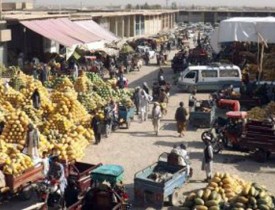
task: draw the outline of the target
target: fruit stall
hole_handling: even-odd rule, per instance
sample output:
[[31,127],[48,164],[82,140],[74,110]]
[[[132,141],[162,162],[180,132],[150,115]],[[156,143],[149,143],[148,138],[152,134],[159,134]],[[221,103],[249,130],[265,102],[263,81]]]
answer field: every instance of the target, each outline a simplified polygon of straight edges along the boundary
[[180,209],[185,210],[189,210],[193,209],[200,210],[221,210],[219,209],[228,210],[251,210],[255,209],[266,210],[270,210],[275,208],[275,201],[274,196],[270,193],[266,187],[256,183],[246,181],[234,175],[226,173],[221,173],[217,172],[205,188],[189,193],[183,203]]
[[[2,97],[0,99],[0,121],[4,123],[4,127],[0,136],[0,163],[2,170],[5,175],[12,175],[15,177],[22,175],[30,168],[34,166],[33,160],[22,152],[25,150],[27,128],[30,122],[39,130],[40,143],[39,141],[39,150],[40,158],[43,152],[50,155],[53,149],[57,152],[61,160],[69,162],[75,160],[79,160],[84,156],[86,147],[93,142],[94,134],[91,125],[91,121],[92,117],[89,113],[95,109],[100,115],[103,108],[111,99],[118,103],[123,104],[128,107],[133,105],[131,100],[132,92],[128,89],[116,89],[116,79],[103,81],[101,77],[94,73],[83,73],[74,81],[69,77],[65,76],[54,78],[46,83],[47,87],[43,86],[41,82],[19,71],[10,79],[9,88],[0,85],[0,92]],[[41,105],[39,109],[34,109],[31,98],[35,89],[38,89],[41,101]]]

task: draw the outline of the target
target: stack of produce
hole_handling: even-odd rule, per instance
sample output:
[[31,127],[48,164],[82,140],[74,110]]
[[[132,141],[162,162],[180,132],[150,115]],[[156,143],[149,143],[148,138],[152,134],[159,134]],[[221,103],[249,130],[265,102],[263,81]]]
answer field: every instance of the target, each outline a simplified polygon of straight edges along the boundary
[[51,115],[48,120],[44,123],[43,128],[43,133],[49,134],[50,130],[58,131],[58,134],[65,134],[70,131],[71,127],[74,125],[72,121],[71,121],[67,118],[64,116],[60,114],[53,114],[55,115]]
[[73,89],[74,87],[73,83],[71,81],[68,77],[60,77],[60,78],[56,80],[54,85],[54,89],[62,92],[69,88]]
[[270,210],[275,209],[275,201],[273,196],[268,192],[266,188],[256,183],[252,183],[251,185],[250,183],[246,185],[241,193],[233,199],[231,200],[230,205],[230,209],[234,209],[233,210],[241,208],[244,209],[259,209]]
[[249,120],[250,119],[262,121],[266,120],[269,117],[275,114],[275,102],[270,102],[268,105],[263,108],[259,107],[255,107],[251,109],[251,110],[247,112]]
[[197,192],[193,192],[189,194],[183,204],[182,210],[218,210],[222,209],[239,210],[245,210],[262,209],[269,210],[274,209],[274,197],[263,187],[258,184],[252,184],[241,179],[236,176],[229,175],[228,173],[216,173],[205,189],[199,190]]
[[5,115],[5,126],[2,134],[0,137],[0,141],[1,139],[9,143],[17,143],[23,145],[25,145],[26,134],[27,132],[27,127],[28,125],[31,121],[25,112],[19,111],[14,111],[16,112],[12,112]]
[[106,85],[102,85],[97,87],[96,86],[96,91],[98,95],[100,95],[103,99],[108,101],[111,97],[112,99],[113,93],[114,91],[111,89],[112,88]]
[[105,84],[105,83],[99,75],[93,72],[89,72],[87,73],[86,74],[86,75],[88,78],[94,85],[99,86],[103,84]]
[[8,156],[7,161],[6,159],[6,164],[4,165],[3,172],[10,175],[17,176],[21,174],[26,170],[34,166],[32,161],[30,157],[22,153],[18,150],[12,147],[8,147],[6,153]]
[[75,88],[76,92],[80,92],[84,93],[87,92],[92,89],[92,84],[91,82],[86,75],[87,74],[82,74],[82,75],[78,77],[74,85],[74,90]]
[[49,141],[53,147],[57,152],[62,160],[80,160],[84,155],[84,151],[87,146],[89,143],[89,141],[93,139],[93,132],[90,130],[86,130],[81,126],[77,126],[76,128],[72,127],[72,130],[63,134],[57,130],[49,130],[47,137],[47,141]]
[[20,74],[18,74],[14,76],[10,79],[9,84],[12,88],[18,91],[23,87],[25,87],[26,84],[20,76]]
[[94,110],[98,107],[97,104],[96,97],[92,97],[94,96],[90,93],[84,93],[82,92],[78,94],[78,98],[77,98],[80,103],[85,107],[88,112],[92,110]]
[[88,114],[86,110],[82,104],[78,101],[77,100],[76,94],[75,94],[72,92],[66,92],[64,93],[56,91],[51,96],[53,102],[56,103],[56,106],[53,112],[54,113],[58,113],[66,117],[74,122],[78,122],[83,118],[85,118]]
[[0,165],[5,164],[8,159],[9,158],[7,152],[8,148],[8,144],[3,140],[0,140]]
[[32,107],[34,106],[30,105],[27,105],[25,106],[24,106],[22,110],[26,113],[29,118],[34,124],[39,125],[41,123],[42,115],[42,111],[40,110],[38,110]]
[[0,91],[3,98],[3,100],[7,101],[8,102],[16,109],[21,107],[21,106],[26,104],[26,100],[25,96],[18,91],[14,90],[13,88],[9,87],[6,92],[4,92],[4,88],[1,88],[1,91]]

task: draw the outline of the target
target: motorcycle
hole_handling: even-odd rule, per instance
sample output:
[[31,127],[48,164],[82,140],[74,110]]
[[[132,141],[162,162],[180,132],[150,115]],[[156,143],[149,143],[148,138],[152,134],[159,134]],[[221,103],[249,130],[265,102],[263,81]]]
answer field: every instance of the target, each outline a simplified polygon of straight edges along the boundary
[[63,209],[64,205],[64,201],[63,196],[59,187],[59,183],[58,180],[54,179],[50,179],[52,180],[45,180],[37,183],[36,189],[38,196],[39,200],[40,200],[45,203],[43,209],[48,209],[48,207],[50,207],[54,209]]
[[208,141],[210,141],[212,144],[217,141],[216,140],[218,136],[222,130],[224,126],[228,123],[228,120],[224,119],[225,118],[217,117],[219,118],[215,119],[212,125],[209,129],[205,131],[201,134],[201,138],[203,142]]

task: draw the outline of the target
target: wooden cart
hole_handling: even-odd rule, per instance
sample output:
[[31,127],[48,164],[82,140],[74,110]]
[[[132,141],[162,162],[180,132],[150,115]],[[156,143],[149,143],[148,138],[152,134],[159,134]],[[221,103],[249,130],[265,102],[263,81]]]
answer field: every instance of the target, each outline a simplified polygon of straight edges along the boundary
[[28,200],[32,197],[33,193],[33,188],[32,184],[39,180],[44,178],[43,171],[43,166],[41,165],[37,165],[39,166],[32,167],[23,172],[22,174],[17,176],[5,174],[5,177],[6,185],[9,189],[7,193],[8,193],[12,196],[18,195],[24,200]]

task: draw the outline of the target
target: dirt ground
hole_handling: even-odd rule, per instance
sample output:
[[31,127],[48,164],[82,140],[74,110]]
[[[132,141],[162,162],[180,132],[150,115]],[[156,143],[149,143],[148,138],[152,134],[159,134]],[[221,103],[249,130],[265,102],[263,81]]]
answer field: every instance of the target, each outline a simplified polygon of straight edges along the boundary
[[[168,106],[168,114],[161,120],[161,130],[159,136],[155,136],[153,132],[153,127],[150,119],[142,124],[136,116],[129,129],[119,129],[108,138],[103,138],[99,145],[90,145],[86,151],[86,155],[83,160],[84,162],[93,163],[118,164],[123,166],[125,170],[125,182],[132,203],[134,199],[133,194],[133,183],[135,173],[143,169],[156,161],[161,153],[166,152],[170,152],[174,144],[178,144],[183,143],[187,144],[194,172],[193,177],[190,182],[184,186],[183,191],[189,191],[203,187],[206,184],[201,181],[205,178],[205,174],[201,169],[202,151],[204,146],[200,138],[200,136],[203,130],[195,130],[191,129],[185,132],[185,136],[181,138],[177,135],[174,117],[175,111],[180,101],[184,101],[185,106],[187,104],[188,94],[179,92],[175,85],[172,88]],[[274,182],[275,172],[275,159],[273,156],[271,160],[264,164],[255,162],[248,154],[238,152],[224,151],[214,157],[214,171],[227,172],[239,175],[241,178],[259,183],[267,186],[270,191],[275,194],[275,186]],[[126,75],[130,82],[130,87],[136,87],[146,81],[151,87],[157,76],[158,68],[155,64],[155,59],[152,65],[143,67],[140,72],[133,72]],[[0,209],[22,209],[22,206],[27,204],[16,200],[7,204],[0,205]],[[164,66],[165,78],[172,82],[173,73],[169,66]],[[208,94],[198,94],[199,99],[208,98]],[[177,209],[166,207],[162,209]],[[133,209],[139,209],[134,206]],[[174,55],[174,52],[169,55]]]

